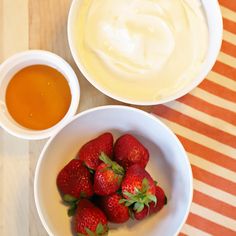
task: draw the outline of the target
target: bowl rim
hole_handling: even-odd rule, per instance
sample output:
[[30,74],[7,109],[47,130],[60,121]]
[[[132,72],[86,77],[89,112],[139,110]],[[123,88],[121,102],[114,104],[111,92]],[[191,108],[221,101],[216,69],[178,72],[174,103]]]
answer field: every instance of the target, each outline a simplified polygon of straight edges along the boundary
[[[71,4],[68,16],[67,27],[67,36],[70,50],[73,58],[78,68],[81,72],[85,79],[86,79],[97,89],[104,94],[118,101],[134,105],[141,105],[145,106],[152,105],[156,105],[166,103],[177,99],[185,95],[191,91],[196,87],[202,82],[213,67],[216,61],[221,48],[222,41],[223,37],[223,21],[219,3],[217,0],[213,0],[211,4],[215,4],[216,9],[215,13],[218,19],[217,26],[218,33],[214,40],[215,41],[214,48],[214,52],[210,55],[205,56],[207,59],[201,69],[201,70],[193,81],[188,85],[178,90],[172,94],[160,99],[152,100],[145,101],[127,98],[113,93],[113,92],[108,90],[106,87],[101,85],[95,78],[90,75],[86,68],[81,61],[80,57],[78,55],[77,50],[74,44],[73,35],[73,19],[77,5],[81,0],[73,0]],[[202,0],[201,1],[204,8],[204,1]],[[208,14],[205,10],[205,14],[208,15]],[[208,20],[206,19],[206,20],[208,24]],[[209,51],[209,44],[208,49]]]
[[[14,120],[14,124],[11,120],[9,123],[16,127],[17,127],[15,131],[13,126],[13,128],[6,125],[0,119],[0,125],[5,131],[14,136],[22,139],[29,140],[38,140],[47,138],[51,136],[66,123],[66,121],[75,115],[80,101],[80,85],[77,76],[72,68],[68,62],[64,59],[58,55],[49,51],[43,50],[33,50],[29,49],[31,50],[22,51],[15,54],[6,59],[0,66],[0,72],[4,74],[12,68],[11,64],[16,65],[23,63],[30,62],[31,59],[38,60],[45,60],[47,66],[54,67],[51,65],[49,65],[49,62],[53,62],[55,60],[62,64],[56,68],[59,72],[63,74],[68,83],[71,95],[71,101],[68,110],[65,114],[63,118],[51,127],[43,130],[32,130],[24,127],[18,124]],[[0,78],[0,86],[1,84],[2,78]],[[1,109],[0,112],[4,112]]]
[[186,221],[189,214],[192,201],[193,197],[193,176],[191,166],[186,152],[181,142],[170,128],[155,116],[154,114],[148,113],[142,110],[135,108],[122,105],[107,105],[105,106],[101,106],[89,109],[82,112],[76,115],[69,120],[61,129],[57,130],[57,132],[53,134],[44,146],[40,154],[36,167],[34,177],[34,199],[37,211],[40,219],[43,225],[47,232],[50,236],[54,236],[49,226],[47,225],[40,207],[38,186],[39,174],[41,164],[45,157],[45,153],[50,145],[53,141],[55,137],[74,121],[84,115],[98,111],[103,111],[109,109],[119,109],[133,111],[142,114],[148,118],[153,120],[158,123],[158,125],[162,126],[175,141],[183,155],[186,166],[186,171],[189,177],[189,199],[187,204],[187,208],[185,209],[185,213],[180,225],[176,230],[175,236],[177,236],[181,230]]

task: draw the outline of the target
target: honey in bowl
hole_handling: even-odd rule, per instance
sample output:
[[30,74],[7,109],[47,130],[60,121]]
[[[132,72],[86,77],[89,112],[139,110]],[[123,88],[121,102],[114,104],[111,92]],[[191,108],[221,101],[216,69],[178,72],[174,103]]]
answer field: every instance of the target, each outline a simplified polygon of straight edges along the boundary
[[17,72],[12,78],[8,85],[6,92],[6,103],[8,111],[14,120],[20,125],[33,130],[42,130],[47,129],[55,125],[64,117],[70,107],[71,99],[71,94],[68,82],[62,73],[51,67],[44,65],[33,65],[24,68]]

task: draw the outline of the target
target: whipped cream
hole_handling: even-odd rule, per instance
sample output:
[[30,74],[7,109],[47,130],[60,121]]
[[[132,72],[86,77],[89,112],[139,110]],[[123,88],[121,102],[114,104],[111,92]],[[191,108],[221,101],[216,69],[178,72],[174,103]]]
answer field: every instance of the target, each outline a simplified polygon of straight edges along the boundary
[[74,31],[75,31],[78,52],[81,61],[91,77],[95,79],[99,85],[106,88],[109,92],[118,96],[136,100],[156,100],[172,93],[194,79],[200,70],[206,54],[208,43],[208,32],[207,25],[201,5],[201,1],[197,0],[90,0],[82,1],[79,9]]

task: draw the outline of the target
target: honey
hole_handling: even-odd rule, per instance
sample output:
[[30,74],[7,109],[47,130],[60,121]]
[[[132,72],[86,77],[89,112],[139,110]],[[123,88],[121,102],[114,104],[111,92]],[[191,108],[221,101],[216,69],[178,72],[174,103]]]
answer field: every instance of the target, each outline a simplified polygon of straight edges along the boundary
[[68,110],[71,102],[71,94],[69,85],[63,74],[51,67],[44,65],[32,65],[22,69],[15,74],[10,81],[6,90],[6,104],[8,111],[14,120],[20,125],[33,130],[43,130],[51,127],[60,121],[64,117]]

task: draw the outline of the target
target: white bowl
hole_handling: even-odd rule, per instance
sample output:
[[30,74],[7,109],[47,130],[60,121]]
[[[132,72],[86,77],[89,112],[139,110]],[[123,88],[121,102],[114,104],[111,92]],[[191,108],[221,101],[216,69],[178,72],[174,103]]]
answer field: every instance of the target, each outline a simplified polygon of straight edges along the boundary
[[179,141],[172,131],[154,116],[138,109],[122,106],[105,106],[92,109],[81,113],[76,116],[60,131],[50,139],[44,148],[37,164],[34,182],[34,190],[36,207],[41,220],[45,228],[49,235],[66,236],[72,235],[71,230],[70,220],[68,216],[66,207],[62,204],[60,195],[56,185],[56,178],[58,173],[63,167],[67,163],[74,158],[79,148],[86,142],[104,132],[109,131],[113,133],[115,138],[125,133],[130,133],[135,135],[148,149],[150,153],[150,160],[148,164],[147,169],[151,174],[165,190],[168,200],[168,204],[158,213],[140,222],[130,220],[127,224],[121,225],[115,229],[110,231],[109,235],[114,236],[154,236],[159,235],[172,236],[178,234],[185,221],[189,211],[192,198],[192,174],[190,165],[184,149]]
[[[80,98],[80,88],[77,77],[75,73],[69,64],[63,59],[57,55],[47,51],[37,50],[30,50],[16,54],[8,59],[0,65],[0,124],[6,131],[15,136],[20,138],[32,140],[47,138],[53,134],[59,129],[64,126],[67,121],[76,113]],[[64,75],[68,82],[70,88],[71,96],[72,97],[70,106],[67,113],[65,115],[57,124],[52,127],[48,129],[42,130],[31,130],[20,125],[12,118],[8,111],[6,106],[5,99],[6,89],[13,75],[18,71],[25,67],[37,64],[46,65],[56,69]]]
[[95,87],[103,93],[114,99],[127,103],[131,104],[142,105],[152,105],[165,103],[176,99],[188,93],[200,83],[206,76],[212,68],[215,62],[219,52],[221,46],[223,26],[222,21],[222,17],[218,1],[216,0],[202,0],[202,2],[205,13],[209,31],[209,45],[206,57],[201,69],[199,73],[195,78],[184,85],[180,87],[176,86],[172,93],[163,94],[163,96],[154,100],[146,99],[129,98],[126,96],[118,94],[116,91],[117,85],[116,87],[115,82],[113,87],[108,89],[106,86],[101,84],[95,76],[93,77],[88,71],[82,61],[79,54],[79,50],[76,46],[76,42],[74,34],[74,26],[76,17],[78,13],[78,10],[84,0],[73,0],[70,10],[68,20],[68,37],[70,49],[73,57],[78,67],[86,79]]

